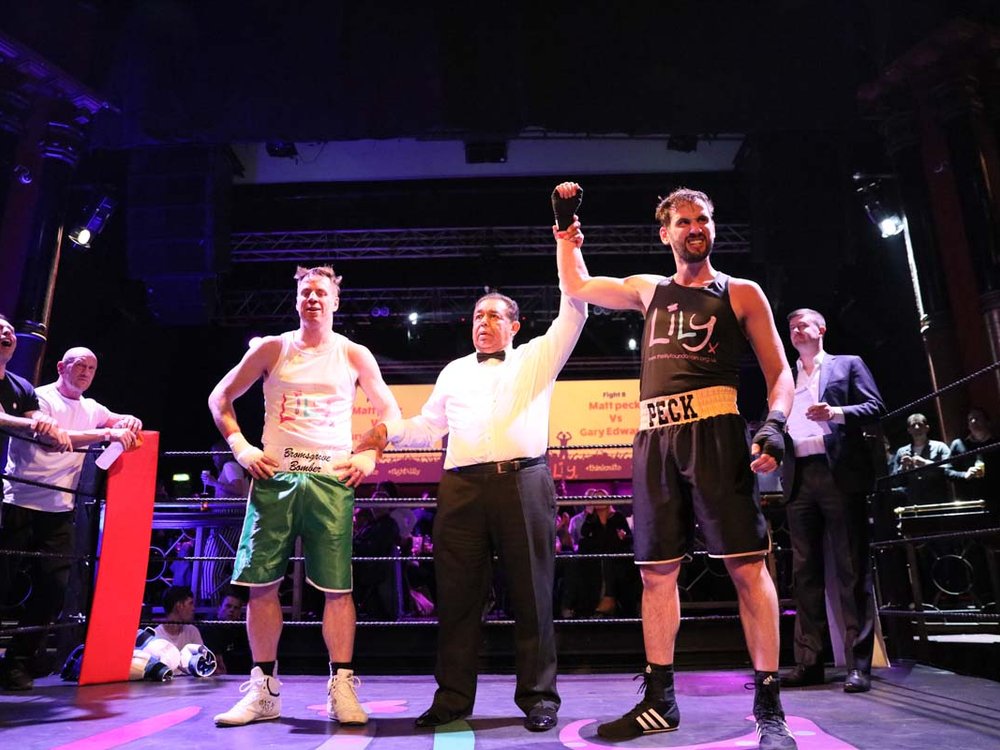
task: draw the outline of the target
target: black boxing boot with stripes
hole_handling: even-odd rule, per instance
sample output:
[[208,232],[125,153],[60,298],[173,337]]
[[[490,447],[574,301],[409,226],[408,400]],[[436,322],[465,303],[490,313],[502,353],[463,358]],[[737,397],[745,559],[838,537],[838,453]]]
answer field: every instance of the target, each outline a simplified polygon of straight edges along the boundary
[[646,735],[673,731],[678,728],[680,717],[674,694],[674,675],[672,665],[648,665],[643,673],[635,678],[643,677],[643,682],[640,690],[644,699],[628,712],[618,719],[599,725],[597,729],[598,736],[611,741],[623,741]]

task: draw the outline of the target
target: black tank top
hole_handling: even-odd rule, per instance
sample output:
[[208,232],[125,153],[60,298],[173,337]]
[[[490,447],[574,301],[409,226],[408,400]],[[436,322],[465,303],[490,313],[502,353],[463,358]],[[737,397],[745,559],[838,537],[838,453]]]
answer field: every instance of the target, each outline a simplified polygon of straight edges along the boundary
[[669,395],[712,386],[738,386],[740,362],[746,350],[747,340],[730,304],[728,274],[718,273],[708,286],[685,287],[668,278],[658,284],[646,313],[642,344],[642,359],[640,379],[640,399]]

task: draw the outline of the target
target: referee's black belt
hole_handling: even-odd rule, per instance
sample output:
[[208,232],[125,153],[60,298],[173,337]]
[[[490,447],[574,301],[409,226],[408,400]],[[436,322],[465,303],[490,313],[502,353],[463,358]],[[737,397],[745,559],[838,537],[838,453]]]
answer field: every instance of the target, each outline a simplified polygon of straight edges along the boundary
[[503,474],[517,472],[524,469],[545,463],[545,455],[532,458],[520,458],[511,460],[496,462],[481,463],[451,468],[449,471],[459,474],[484,475]]

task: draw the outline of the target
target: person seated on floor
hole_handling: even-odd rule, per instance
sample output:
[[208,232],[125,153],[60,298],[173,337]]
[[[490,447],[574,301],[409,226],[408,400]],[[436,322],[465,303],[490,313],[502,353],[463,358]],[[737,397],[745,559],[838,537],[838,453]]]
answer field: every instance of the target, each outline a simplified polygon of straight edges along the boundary
[[164,591],[162,599],[165,616],[165,621],[157,625],[154,629],[155,636],[169,641],[180,650],[189,644],[205,644],[198,628],[194,625],[195,605],[193,591],[187,586],[170,586]]
[[205,626],[204,643],[216,656],[217,664],[216,675],[232,674],[241,674],[248,672],[251,667],[250,651],[244,623],[245,617],[244,610],[249,593],[245,587],[230,583],[226,588],[216,614],[216,619],[225,621],[232,624]]

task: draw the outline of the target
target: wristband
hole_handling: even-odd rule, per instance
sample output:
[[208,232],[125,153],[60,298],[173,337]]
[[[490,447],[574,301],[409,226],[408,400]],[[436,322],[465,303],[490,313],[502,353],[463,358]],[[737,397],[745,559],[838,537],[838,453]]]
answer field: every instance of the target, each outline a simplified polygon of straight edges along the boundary
[[370,476],[374,471],[376,467],[375,454],[375,450],[368,450],[355,454],[350,457],[350,461],[355,467],[361,471],[364,476]]
[[237,456],[248,447],[251,447],[250,443],[246,439],[241,432],[236,431],[226,437],[226,441],[230,447],[234,455]]
[[780,410],[770,410],[766,418],[766,421],[775,423],[783,427],[787,421],[786,415]]

